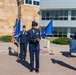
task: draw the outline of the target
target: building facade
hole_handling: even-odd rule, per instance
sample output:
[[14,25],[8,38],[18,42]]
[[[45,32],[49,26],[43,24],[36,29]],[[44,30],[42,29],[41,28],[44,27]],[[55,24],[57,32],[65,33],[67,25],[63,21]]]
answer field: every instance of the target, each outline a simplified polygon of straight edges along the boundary
[[38,22],[39,24],[39,18],[40,14],[39,13],[40,9],[39,2],[40,4],[40,0],[24,0],[24,4],[21,5],[21,10],[22,16],[21,14],[22,21],[22,25],[26,25],[28,31],[31,27],[31,22],[34,20]]
[[53,20],[53,33],[54,37],[63,37],[61,36],[69,37],[73,37],[73,36],[76,31],[76,0],[50,0],[46,1],[48,0],[43,1],[45,0],[40,0],[40,27],[42,32],[43,30],[50,21]]
[[[31,23],[34,19],[35,20],[39,23],[39,12],[40,10],[39,5],[40,1],[38,0],[0,0],[0,36],[5,35],[12,35],[13,27],[15,24],[16,20],[20,15],[21,19],[21,27],[22,29],[22,25],[26,25],[26,29],[29,30],[31,27]],[[20,1],[20,5],[19,2],[18,1]]]

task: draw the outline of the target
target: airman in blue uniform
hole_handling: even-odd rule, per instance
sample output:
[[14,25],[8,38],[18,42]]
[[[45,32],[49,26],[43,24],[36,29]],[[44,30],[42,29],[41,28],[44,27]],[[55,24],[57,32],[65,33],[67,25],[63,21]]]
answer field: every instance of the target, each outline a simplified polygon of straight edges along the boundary
[[34,69],[34,56],[35,54],[36,66],[35,71],[38,72],[39,72],[39,59],[40,47],[39,42],[41,38],[40,35],[40,31],[41,30],[37,29],[38,23],[34,21],[32,23],[32,30],[31,28],[28,32],[28,34],[29,40],[28,38],[29,42],[29,46],[30,56],[30,71],[31,73]]
[[28,38],[27,40],[28,36],[27,31],[26,32],[26,27],[23,25],[22,31],[20,33],[20,37],[19,35],[20,41],[20,56],[21,60],[24,59],[25,61],[26,57],[27,48]]

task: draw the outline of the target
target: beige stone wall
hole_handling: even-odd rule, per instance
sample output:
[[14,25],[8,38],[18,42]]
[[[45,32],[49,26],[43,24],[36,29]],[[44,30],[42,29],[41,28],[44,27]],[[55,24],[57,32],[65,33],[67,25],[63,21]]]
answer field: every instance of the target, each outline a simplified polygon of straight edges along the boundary
[[[15,25],[16,18],[18,17],[18,13],[17,0],[0,0],[0,36],[5,35],[11,35],[13,30],[13,26]],[[21,28],[23,24],[24,25],[26,25],[27,29],[27,30],[31,28],[31,23],[34,19],[34,15],[35,16],[35,20],[39,23],[39,16],[38,11],[39,13],[39,7],[35,6],[32,6],[24,5],[22,3],[21,8],[21,22],[22,20],[21,24],[22,24],[21,26]]]
[[35,18],[35,21],[39,23],[39,7],[38,6],[34,6],[22,5],[21,8],[21,14],[22,12],[21,16],[22,20],[22,25],[26,25],[26,28],[28,31],[31,27],[31,23]]
[[0,0],[0,36],[5,35],[11,35],[13,28],[14,25],[17,17],[18,11],[17,7],[17,3],[16,0]]

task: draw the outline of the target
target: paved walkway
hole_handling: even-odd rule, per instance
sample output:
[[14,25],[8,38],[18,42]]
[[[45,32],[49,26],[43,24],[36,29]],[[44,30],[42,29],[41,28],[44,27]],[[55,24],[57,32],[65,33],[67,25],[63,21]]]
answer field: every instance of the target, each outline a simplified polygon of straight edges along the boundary
[[61,55],[54,55],[40,54],[40,72],[38,74],[34,71],[31,73],[30,74],[29,67],[29,54],[27,54],[27,58],[26,61],[23,61],[17,60],[16,56],[12,55],[11,56],[6,54],[0,54],[0,75],[76,75],[76,57],[69,58]]
[[[30,74],[29,67],[29,58],[30,60],[29,56],[29,52],[28,50],[26,61],[23,61],[17,60],[16,52],[14,51],[18,51],[17,50],[16,46],[11,43],[0,43],[0,75],[76,75],[76,57],[72,57],[70,58],[68,57],[69,47],[68,45],[62,45],[50,44],[50,50],[49,50],[51,54],[51,50],[52,51],[54,55],[49,55],[49,54],[44,42],[42,42],[42,45],[40,53],[40,71],[41,72],[37,73],[34,71],[31,73]],[[8,52],[11,47],[12,53],[10,56]]]

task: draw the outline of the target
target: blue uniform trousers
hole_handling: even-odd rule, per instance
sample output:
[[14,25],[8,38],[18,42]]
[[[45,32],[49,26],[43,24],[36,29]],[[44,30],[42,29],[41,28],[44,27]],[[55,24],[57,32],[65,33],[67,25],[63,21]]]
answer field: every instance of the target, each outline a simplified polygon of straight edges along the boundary
[[39,69],[39,55],[40,51],[39,53],[40,50],[30,50],[30,66],[32,70],[34,67],[34,55],[35,57],[36,67],[35,65],[36,69]]
[[27,45],[24,43],[20,43],[20,58],[25,59],[26,57],[27,47],[26,49]]

